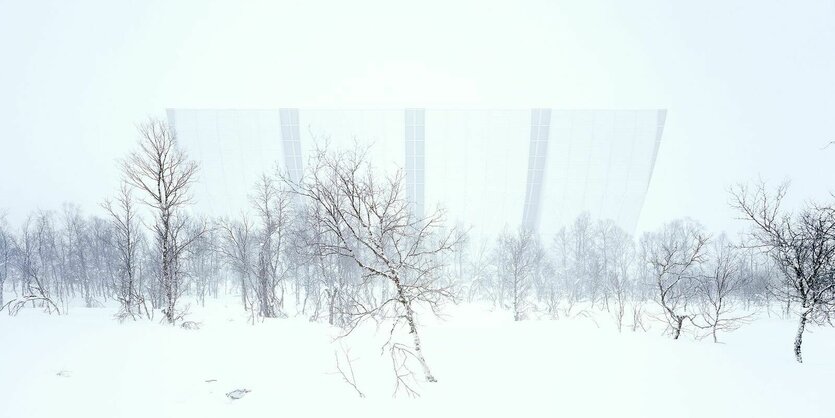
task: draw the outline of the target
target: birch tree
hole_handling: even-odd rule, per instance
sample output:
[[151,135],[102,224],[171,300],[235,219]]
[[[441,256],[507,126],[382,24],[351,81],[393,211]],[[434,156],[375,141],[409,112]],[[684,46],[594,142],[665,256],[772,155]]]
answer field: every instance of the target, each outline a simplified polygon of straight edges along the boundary
[[241,301],[246,310],[249,306],[249,296],[248,292],[250,279],[252,272],[252,262],[255,252],[254,247],[253,230],[254,228],[249,218],[244,215],[238,220],[225,219],[220,221],[218,227],[220,231],[220,239],[221,243],[219,249],[227,265],[238,276],[239,282]]
[[[255,186],[255,191],[251,198],[252,205],[259,223],[255,236],[257,240],[257,249],[256,264],[253,269],[253,276],[257,279],[253,287],[259,302],[259,308],[261,316],[271,318],[283,315],[284,287],[284,280],[287,270],[287,265],[284,261],[289,225],[289,200],[287,194],[278,188],[272,178],[263,174]],[[276,294],[277,289],[280,293]]]
[[713,242],[710,259],[706,264],[704,271],[698,278],[697,289],[702,305],[699,316],[700,320],[697,326],[709,330],[714,342],[718,342],[718,331],[734,331],[748,319],[751,315],[739,315],[736,303],[734,299],[742,288],[747,284],[741,273],[741,262],[738,251],[728,241],[725,235],[722,235]]
[[201,234],[199,230],[195,232],[190,230],[185,210],[190,203],[189,190],[195,180],[198,169],[197,163],[189,159],[185,152],[177,147],[173,130],[163,120],[152,119],[138,126],[139,135],[138,150],[131,152],[122,165],[126,182],[140,191],[142,197],[142,201],[152,209],[154,219],[151,229],[158,256],[160,288],[164,302],[163,314],[168,322],[173,324],[180,318],[181,314],[177,307],[178,300],[185,289],[179,268],[183,252],[194,239]]
[[528,298],[536,271],[540,266],[544,257],[544,251],[538,238],[530,229],[520,228],[515,233],[505,232],[498,239],[496,250],[496,256],[498,263],[498,275],[503,278],[503,284],[509,294],[515,322],[524,318],[529,303]]
[[596,235],[597,248],[595,252],[602,260],[601,265],[604,278],[605,298],[605,305],[609,307],[609,297],[613,298],[614,305],[610,311],[615,320],[619,333],[622,329],[626,310],[627,300],[631,298],[632,282],[630,278],[631,269],[634,263],[635,253],[634,242],[631,236],[611,220],[598,222]]
[[[102,205],[111,217],[111,222],[115,231],[115,238],[113,242],[117,252],[118,260],[117,279],[115,285],[116,297],[121,305],[116,317],[122,319],[128,317],[134,319],[139,316],[144,305],[144,300],[137,275],[139,242],[141,235],[139,231],[139,219],[132,191],[127,183],[123,182],[114,201],[108,200]],[[150,318],[150,313],[146,309],[146,313]]]
[[15,263],[21,277],[21,295],[7,302],[3,307],[8,307],[10,314],[15,314],[28,303],[31,302],[34,308],[38,303],[48,313],[54,312],[60,315],[61,311],[58,305],[52,298],[50,288],[50,278],[54,269],[54,237],[50,215],[45,212],[39,212],[30,216],[25,220],[18,236],[14,243]]
[[12,253],[13,245],[11,233],[9,230],[5,215],[4,213],[0,213],[0,306],[4,306],[4,297],[5,283],[9,276],[12,265]]
[[665,224],[659,231],[645,234],[641,243],[645,263],[650,267],[654,280],[655,296],[675,340],[679,338],[685,321],[693,318],[692,303],[696,274],[699,266],[705,261],[705,246],[708,240],[700,225],[692,220],[684,219]]
[[437,284],[441,266],[437,260],[440,255],[453,250],[455,231],[443,232],[443,211],[436,211],[427,216],[417,216],[411,210],[412,206],[405,197],[403,171],[387,176],[377,176],[362,152],[357,150],[334,153],[318,150],[304,178],[299,183],[284,177],[285,184],[308,204],[318,206],[322,210],[310,212],[322,217],[319,221],[330,238],[318,243],[323,254],[331,254],[349,258],[361,269],[364,281],[369,285],[375,280],[381,280],[388,289],[383,293],[388,296],[368,305],[358,304],[352,307],[353,326],[375,314],[393,321],[392,334],[401,324],[405,325],[412,339],[412,347],[394,343],[389,346],[399,385],[403,382],[403,361],[396,356],[411,357],[419,361],[426,382],[436,382],[424,354],[415,308],[419,303],[435,311],[443,301],[453,298],[450,288]]
[[788,189],[788,184],[781,185],[773,192],[769,192],[764,184],[760,183],[755,187],[740,186],[732,191],[732,206],[739,211],[743,218],[752,224],[748,245],[762,250],[771,256],[782,275],[782,282],[772,291],[788,304],[796,306],[798,318],[798,328],[795,336],[793,348],[796,360],[802,362],[802,351],[803,335],[808,323],[821,323],[829,321],[835,304],[835,209],[830,206],[823,206],[812,203],[807,205],[795,215],[782,209],[782,203]]

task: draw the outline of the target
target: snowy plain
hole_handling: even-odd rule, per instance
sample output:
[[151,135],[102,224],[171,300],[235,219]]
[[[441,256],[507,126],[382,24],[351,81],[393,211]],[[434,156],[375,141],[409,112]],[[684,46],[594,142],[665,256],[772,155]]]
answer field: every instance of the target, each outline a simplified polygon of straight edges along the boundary
[[[146,321],[120,323],[112,318],[115,308],[71,308],[67,315],[51,316],[28,308],[15,317],[0,314],[0,417],[260,417],[373,416],[424,417],[463,416],[662,417],[831,417],[831,384],[835,374],[835,328],[811,327],[804,342],[804,364],[796,364],[790,349],[796,325],[792,319],[770,318],[764,315],[735,332],[722,335],[720,344],[688,334],[677,342],[662,334],[663,326],[650,320],[648,331],[618,331],[602,312],[596,319],[580,316],[513,322],[511,313],[481,305],[449,306],[443,318],[421,316],[426,357],[439,382],[419,386],[420,398],[392,397],[394,382],[389,355],[380,351],[388,330],[370,324],[339,340],[340,330],[299,317],[251,322],[237,300],[208,301],[205,309],[192,304],[189,319],[201,323],[197,331]],[[335,356],[349,354],[364,400],[337,373]],[[225,394],[238,388],[251,391],[233,401]]]

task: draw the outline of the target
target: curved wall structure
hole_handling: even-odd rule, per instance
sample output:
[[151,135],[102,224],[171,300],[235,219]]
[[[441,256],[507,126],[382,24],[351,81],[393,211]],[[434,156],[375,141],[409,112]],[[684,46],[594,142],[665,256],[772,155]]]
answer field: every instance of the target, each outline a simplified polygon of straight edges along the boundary
[[246,209],[249,192],[261,173],[273,171],[277,164],[295,177],[301,176],[311,151],[317,144],[326,142],[333,148],[367,145],[372,162],[380,170],[404,169],[406,177],[406,195],[419,213],[429,211],[440,205],[448,211],[450,222],[472,229],[473,233],[490,235],[523,225],[548,236],[586,211],[597,219],[611,219],[630,233],[635,231],[652,173],[666,118],[666,110],[569,110],[547,109],[513,110],[437,110],[433,109],[335,110],[284,108],[272,110],[210,110],[168,109],[168,117],[181,145],[201,164],[200,181],[194,193],[199,211],[215,216],[234,215]]

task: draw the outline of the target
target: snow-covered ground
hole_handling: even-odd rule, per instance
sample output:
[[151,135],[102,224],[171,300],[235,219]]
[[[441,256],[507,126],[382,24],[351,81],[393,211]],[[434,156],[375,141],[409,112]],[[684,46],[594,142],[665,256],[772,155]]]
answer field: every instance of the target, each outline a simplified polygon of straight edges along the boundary
[[[113,308],[90,309],[76,308],[60,318],[26,309],[16,317],[0,316],[0,417],[183,417],[370,416],[445,416],[778,417],[832,417],[832,383],[835,372],[835,329],[811,328],[804,345],[805,364],[795,364],[791,351],[795,321],[761,318],[731,334],[723,334],[723,344],[694,340],[690,335],[677,342],[661,335],[661,328],[619,334],[608,322],[583,318],[513,322],[511,314],[472,305],[453,307],[445,319],[423,319],[426,357],[439,382],[420,386],[420,399],[392,398],[394,384],[390,356],[379,351],[388,329],[361,328],[345,339],[334,340],[338,330],[300,318],[268,320],[252,326],[236,301],[192,309],[190,319],[201,322],[200,330],[188,330],[147,321],[119,323],[112,319]],[[336,371],[335,354],[350,350],[358,386],[368,397],[362,400]],[[238,388],[251,391],[234,401],[225,394]]]

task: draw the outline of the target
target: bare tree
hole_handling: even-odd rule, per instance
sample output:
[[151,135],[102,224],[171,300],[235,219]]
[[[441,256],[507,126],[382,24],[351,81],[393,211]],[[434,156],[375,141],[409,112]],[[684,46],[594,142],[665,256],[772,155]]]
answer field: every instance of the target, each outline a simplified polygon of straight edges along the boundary
[[749,245],[767,252],[776,263],[783,277],[782,283],[772,291],[788,304],[795,303],[798,307],[799,323],[794,342],[794,353],[797,361],[802,363],[802,336],[809,321],[820,323],[827,321],[835,303],[835,208],[809,204],[795,216],[783,210],[781,205],[788,188],[787,184],[780,185],[774,193],[769,193],[764,183],[760,183],[753,189],[741,185],[732,191],[732,206],[740,212],[744,218],[753,224],[753,229],[749,236]]
[[[305,300],[302,310],[307,306],[306,300],[313,296],[315,307],[314,317],[318,316],[322,304],[327,313],[328,324],[343,327],[351,327],[354,308],[363,298],[361,287],[363,283],[362,271],[352,258],[335,253],[329,249],[338,243],[337,238],[329,232],[323,210],[319,205],[296,204],[293,211],[295,220],[292,224],[292,238],[287,251],[298,275],[296,284],[297,294],[303,284],[305,291]],[[300,279],[306,281],[300,284]]]
[[251,205],[255,212],[255,222],[244,213],[239,221],[227,220],[221,221],[219,227],[223,242],[219,249],[228,264],[240,277],[241,295],[245,309],[257,306],[257,312],[250,313],[265,318],[284,316],[283,310],[284,296],[284,281],[290,267],[286,260],[287,244],[289,232],[289,204],[288,193],[278,188],[273,178],[263,174],[254,187],[254,192],[250,197]]
[[108,297],[115,296],[113,285],[113,278],[118,276],[118,252],[114,243],[116,239],[116,231],[111,221],[95,216],[91,216],[84,219],[87,250],[86,251],[86,275],[88,279],[92,298],[98,306],[102,303],[98,301],[106,302]]
[[48,212],[40,212],[36,215],[30,215],[23,224],[19,237],[15,242],[15,257],[17,269],[20,273],[22,282],[21,286],[22,290],[20,296],[7,302],[3,307],[8,307],[10,314],[15,314],[30,301],[34,307],[39,303],[45,311],[50,313],[55,312],[60,315],[60,309],[51,296],[49,279],[55,269],[54,256],[54,236],[51,218]]
[[723,234],[715,240],[712,246],[712,257],[707,263],[704,273],[698,277],[697,288],[698,294],[701,298],[700,323],[695,323],[698,327],[710,330],[714,342],[718,342],[717,333],[721,331],[733,331],[750,319],[750,315],[738,315],[738,308],[733,299],[741,289],[746,285],[746,281],[740,274],[741,261],[738,252]]
[[585,212],[580,214],[570,228],[568,234],[570,241],[570,246],[568,246],[571,277],[575,280],[572,285],[576,287],[578,299],[582,296],[586,296],[592,306],[596,303],[602,283],[601,274],[595,274],[598,266],[594,265],[599,261],[594,253],[594,229],[589,213]]
[[471,280],[469,286],[467,299],[470,303],[477,297],[489,298],[494,305],[499,304],[499,285],[494,283],[496,274],[492,266],[493,262],[491,259],[493,255],[491,243],[485,240],[481,240],[470,245],[476,245],[475,250],[471,252],[471,256],[467,265],[467,270]]
[[521,228],[513,234],[506,231],[497,239],[496,254],[498,274],[502,279],[504,287],[508,289],[514,314],[514,321],[519,321],[523,319],[529,303],[528,299],[534,276],[544,257],[544,252],[538,238],[530,229]]
[[557,234],[553,243],[556,279],[560,281],[566,304],[564,310],[565,316],[570,316],[574,307],[586,297],[591,305],[595,304],[601,292],[603,274],[600,268],[601,264],[596,253],[594,238],[594,229],[589,213],[582,213],[577,218],[568,228],[562,228]]
[[632,268],[635,252],[634,243],[631,236],[612,221],[606,220],[598,223],[596,236],[597,248],[595,252],[602,260],[602,272],[605,278],[604,282],[606,307],[610,296],[614,299],[614,307],[610,311],[615,320],[619,333],[622,329],[623,322],[626,312],[626,304],[631,295],[630,269]]
[[667,323],[672,331],[673,339],[679,339],[684,321],[692,318],[693,314],[688,310],[694,290],[696,270],[705,258],[705,245],[708,240],[700,225],[688,219],[666,223],[659,231],[645,234],[641,242],[644,260],[652,270],[656,291],[656,300],[662,309]]
[[[737,248],[739,254],[739,275],[744,284],[739,292],[744,301],[746,309],[752,309],[752,304],[756,307],[763,307],[770,318],[775,299],[772,289],[780,287],[781,279],[781,274],[778,270],[774,261],[768,254],[757,248],[742,245]],[[789,312],[784,311],[785,317],[789,317]],[[778,303],[778,308],[782,307],[783,303]]]
[[[115,201],[107,200],[102,205],[109,214],[115,231],[115,239],[113,243],[117,251],[118,263],[117,282],[115,283],[116,297],[121,305],[116,317],[122,319],[128,317],[133,319],[142,314],[142,309],[145,305],[144,300],[137,276],[139,241],[141,237],[139,230],[139,220],[135,203],[131,190],[127,183],[123,182]],[[150,312],[146,309],[146,314],[150,319]]]
[[[257,255],[254,273],[257,283],[253,287],[259,302],[260,314],[264,317],[275,317],[282,315],[284,296],[284,279],[288,268],[287,264],[283,261],[289,226],[289,199],[286,192],[278,188],[272,178],[262,175],[255,187],[255,192],[251,199],[259,224],[255,236],[257,240]],[[276,295],[276,289],[281,291],[280,295]]]
[[92,267],[89,258],[93,247],[86,223],[81,214],[80,207],[66,203],[63,208],[63,234],[62,247],[64,251],[62,259],[63,263],[60,280],[70,280],[81,287],[81,292],[85,302],[85,307],[89,308],[99,305],[94,296],[94,277],[92,277]]
[[564,310],[565,316],[570,316],[575,305],[580,301],[582,289],[580,283],[585,278],[580,275],[585,271],[578,271],[577,266],[584,266],[574,260],[576,248],[573,231],[563,227],[558,232],[554,238],[552,247],[554,266],[554,279],[549,291],[549,308],[554,316],[562,298],[566,304]]
[[4,306],[4,296],[5,284],[10,272],[12,264],[12,257],[13,243],[11,233],[8,228],[5,213],[0,213],[0,306]]
[[122,165],[127,183],[136,188],[143,194],[143,201],[154,211],[154,221],[151,227],[159,258],[159,281],[165,304],[163,312],[167,321],[172,324],[182,315],[177,309],[177,302],[184,289],[179,272],[181,257],[185,249],[202,231],[189,231],[187,217],[184,210],[190,202],[189,189],[196,177],[198,166],[194,161],[189,160],[185,152],[177,147],[174,133],[164,121],[151,119],[138,127],[140,138],[138,145],[139,149],[131,153]]
[[205,307],[206,297],[213,291],[216,293],[224,260],[221,256],[219,234],[217,229],[213,228],[208,228],[188,249],[186,258],[188,274],[191,278],[190,283],[190,289],[200,302],[201,306]]
[[413,346],[409,348],[395,342],[389,345],[399,383],[404,362],[395,361],[396,354],[408,355],[419,362],[427,383],[436,381],[425,359],[414,308],[416,304],[423,304],[435,311],[442,302],[454,297],[450,289],[437,284],[438,273],[442,267],[437,260],[439,255],[452,250],[454,231],[442,233],[443,212],[437,211],[426,217],[416,216],[411,210],[412,206],[404,197],[404,181],[403,172],[387,177],[377,177],[361,152],[357,150],[335,153],[319,150],[313,159],[310,170],[299,183],[284,176],[284,183],[309,204],[320,207],[321,211],[315,211],[329,238],[319,243],[322,253],[347,257],[359,266],[367,285],[376,279],[386,283],[382,299],[364,304],[358,301],[353,306],[353,327],[363,319],[376,315],[393,320],[392,335],[400,324],[405,324],[412,339]]
[[253,227],[251,222],[246,216],[242,216],[240,220],[237,221],[226,219],[220,221],[218,227],[221,232],[221,244],[219,249],[227,264],[238,276],[242,303],[245,309],[249,306],[248,285],[252,272],[252,266],[254,250]]

